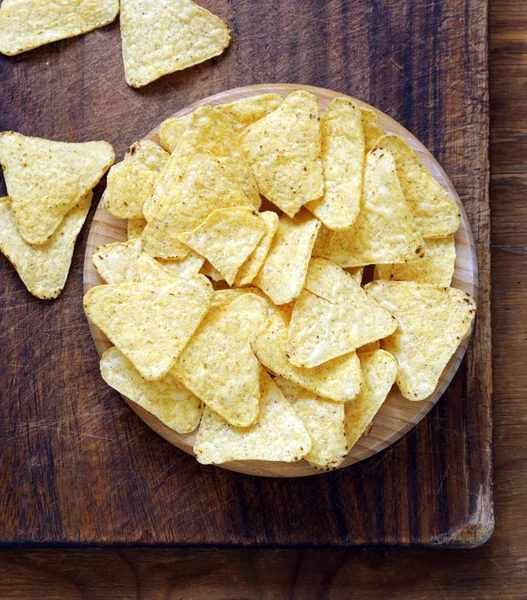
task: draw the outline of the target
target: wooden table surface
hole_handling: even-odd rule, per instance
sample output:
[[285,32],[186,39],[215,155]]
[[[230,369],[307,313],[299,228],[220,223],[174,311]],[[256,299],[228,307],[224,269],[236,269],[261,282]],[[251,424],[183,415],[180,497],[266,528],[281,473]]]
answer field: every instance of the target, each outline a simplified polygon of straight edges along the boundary
[[390,550],[200,550],[12,550],[0,552],[0,598],[146,598],[193,598],[198,599],[249,598],[432,598],[527,598],[527,527],[525,495],[527,491],[527,447],[525,443],[527,372],[524,364],[527,344],[527,304],[524,290],[527,279],[527,212],[525,201],[527,190],[527,7],[523,0],[492,0],[491,5],[491,121],[493,292],[495,498],[496,526],[492,539],[479,548],[468,550]]

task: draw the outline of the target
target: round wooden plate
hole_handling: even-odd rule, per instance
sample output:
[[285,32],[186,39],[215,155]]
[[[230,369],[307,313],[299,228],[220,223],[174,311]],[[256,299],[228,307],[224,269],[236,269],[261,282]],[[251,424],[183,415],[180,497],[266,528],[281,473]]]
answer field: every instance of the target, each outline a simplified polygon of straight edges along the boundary
[[[339,468],[345,467],[369,457],[395,442],[417,424],[434,406],[450,383],[462,360],[470,339],[466,338],[447,366],[433,395],[421,402],[413,402],[403,398],[395,385],[375,418],[369,435],[360,438]],[[372,108],[378,113],[381,124],[385,131],[396,133],[404,137],[436,179],[443,185],[458,204],[461,215],[461,226],[455,236],[457,256],[452,286],[464,290],[477,299],[477,265],[474,243],[468,219],[454,187],[441,167],[427,149],[410,133],[398,123],[383,113],[359,100],[350,98],[359,105]],[[93,266],[91,258],[94,250],[101,245],[127,239],[126,221],[112,217],[104,208],[101,200],[91,226],[86,249],[84,269],[84,291],[104,283]],[[346,95],[330,90],[308,86],[285,84],[269,84],[252,86],[230,90],[205,98],[177,112],[175,116],[187,114],[199,106],[224,104],[247,97],[270,92],[285,96],[296,89],[304,89],[311,92],[318,98],[321,110],[325,110],[332,99]],[[254,461],[238,461],[220,465],[224,468],[252,475],[282,477],[298,477],[322,473],[304,461],[289,463]],[[145,423],[171,443],[191,455],[196,432],[189,434],[179,434],[168,428],[155,417],[136,404],[125,398],[127,402]],[[106,337],[90,323],[91,332],[99,355],[111,346]],[[159,139],[156,129],[146,136],[158,143]]]

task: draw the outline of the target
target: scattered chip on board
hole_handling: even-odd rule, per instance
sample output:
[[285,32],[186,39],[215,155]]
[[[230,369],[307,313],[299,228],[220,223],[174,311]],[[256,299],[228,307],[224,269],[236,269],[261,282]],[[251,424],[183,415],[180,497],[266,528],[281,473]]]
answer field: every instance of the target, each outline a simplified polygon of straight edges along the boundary
[[107,179],[107,185],[104,197],[104,204],[107,211],[112,215],[118,218],[129,219],[143,219],[143,204],[153,193],[159,174],[152,170],[147,169],[131,161],[123,161],[111,167]]
[[130,146],[124,158],[124,162],[132,162],[139,166],[159,173],[164,169],[169,159],[169,154],[161,147],[153,141],[148,139],[141,139]]
[[371,150],[376,147],[377,141],[384,133],[377,114],[373,109],[362,107],[361,109],[365,149],[366,154]]

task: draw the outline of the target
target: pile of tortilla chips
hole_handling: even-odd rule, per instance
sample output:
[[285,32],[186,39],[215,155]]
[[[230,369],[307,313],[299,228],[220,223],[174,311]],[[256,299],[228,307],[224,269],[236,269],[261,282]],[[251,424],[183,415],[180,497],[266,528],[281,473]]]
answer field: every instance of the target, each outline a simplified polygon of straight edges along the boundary
[[88,214],[92,198],[92,190],[114,161],[114,151],[108,142],[66,143],[25,136],[14,132],[2,132],[0,136],[0,161],[5,178],[8,196],[0,199],[0,250],[11,262],[29,291],[40,299],[54,299],[59,295],[65,284],[70,266],[76,239]]
[[[179,434],[195,431],[194,452],[201,464],[217,464],[240,460],[295,462],[303,459],[319,470],[338,468],[362,435],[367,435],[394,383],[407,400],[423,400],[433,394],[451,357],[470,332],[476,307],[471,296],[450,286],[456,257],[454,235],[460,223],[457,203],[426,170],[404,139],[383,132],[376,113],[341,97],[333,101],[321,117],[317,98],[307,91],[295,91],[286,98],[271,94],[245,98],[229,105],[201,107],[189,115],[168,119],[160,128],[161,147],[144,139],[133,146],[123,161],[111,168],[105,199],[107,211],[128,221],[128,241],[101,246],[93,255],[94,265],[107,284],[95,287],[84,297],[87,316],[115,345],[102,356],[101,371],[107,383]],[[375,281],[367,281],[366,265],[374,265]]]

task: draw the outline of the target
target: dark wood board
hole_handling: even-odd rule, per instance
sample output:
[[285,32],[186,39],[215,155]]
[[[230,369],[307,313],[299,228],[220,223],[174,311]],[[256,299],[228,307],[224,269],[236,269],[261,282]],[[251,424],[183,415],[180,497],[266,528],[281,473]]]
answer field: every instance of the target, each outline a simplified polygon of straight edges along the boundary
[[224,56],[181,73],[171,75],[139,91],[126,87],[121,61],[118,23],[83,36],[51,45],[13,58],[1,58],[0,128],[67,141],[106,139],[114,145],[117,155],[166,116],[201,97],[233,87],[274,81],[311,84],[344,92],[374,104],[408,128],[434,153],[456,186],[470,218],[478,250],[480,291],[476,332],[464,364],[443,399],[413,431],[385,452],[347,470],[302,480],[257,479],[199,465],[151,432],[99,378],[96,354],[82,310],[82,260],[87,228],[80,237],[65,294],[52,304],[31,299],[5,260],[0,261],[2,357],[0,363],[0,541],[4,544],[29,544],[292,546],[415,545],[474,546],[492,533],[490,273],[488,183],[487,4],[478,0],[369,2],[303,0],[259,3],[248,0],[203,0],[202,4],[230,23],[235,41]]

